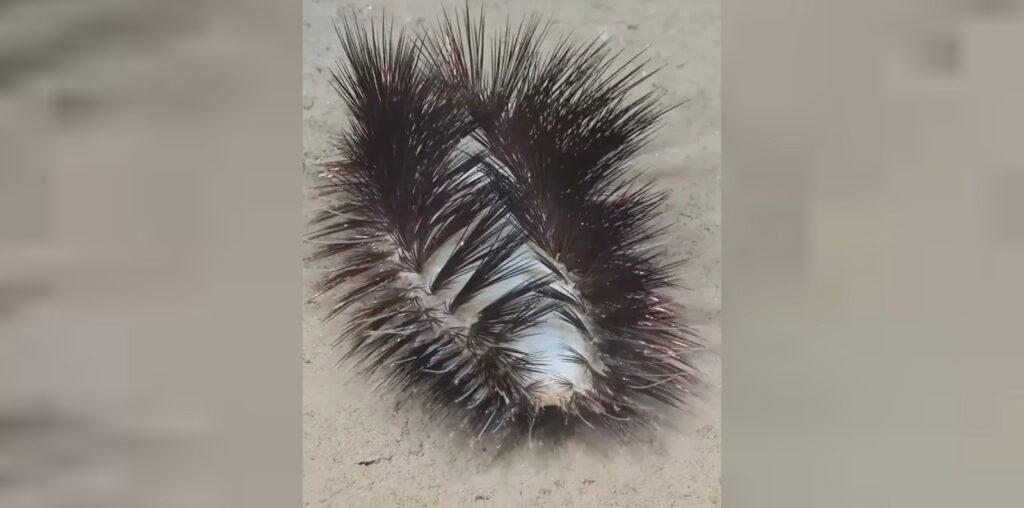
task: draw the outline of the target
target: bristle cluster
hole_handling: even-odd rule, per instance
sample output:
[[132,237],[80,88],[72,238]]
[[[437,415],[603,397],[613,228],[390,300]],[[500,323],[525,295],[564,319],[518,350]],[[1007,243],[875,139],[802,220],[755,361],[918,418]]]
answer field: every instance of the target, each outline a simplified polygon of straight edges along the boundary
[[663,231],[655,222],[667,196],[630,176],[630,163],[666,111],[655,92],[631,97],[648,73],[634,59],[621,63],[603,43],[577,45],[564,38],[547,53],[540,48],[548,30],[535,18],[501,29],[487,42],[483,15],[473,20],[467,12],[457,17],[444,16],[433,29],[413,36],[382,25],[368,27],[346,20],[338,31],[346,57],[333,82],[351,113],[351,127],[337,140],[338,158],[327,165],[325,195],[337,201],[315,217],[313,260],[340,260],[316,286],[314,298],[327,297],[329,318],[350,310],[350,320],[338,342],[347,346],[346,360],[401,392],[423,401],[439,414],[464,418],[480,435],[502,429],[530,430],[541,415],[623,433],[653,423],[656,405],[681,405],[698,376],[686,358],[695,341],[662,292],[673,284],[673,266],[650,248]]

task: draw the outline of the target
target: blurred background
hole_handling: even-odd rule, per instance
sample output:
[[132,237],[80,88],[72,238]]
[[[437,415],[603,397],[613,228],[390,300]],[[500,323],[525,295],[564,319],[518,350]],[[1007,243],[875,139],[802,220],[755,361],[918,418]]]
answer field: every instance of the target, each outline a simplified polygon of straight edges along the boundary
[[297,3],[124,0],[7,0],[0,2],[0,507],[150,507],[291,506],[299,500],[299,346],[301,284],[300,237],[300,7]]
[[1024,283],[1022,228],[1024,221],[1024,153],[1019,138],[1024,129],[1024,71],[1016,55],[1024,44],[1023,5],[1013,0],[931,0],[844,2],[750,1],[723,2],[727,37],[724,47],[723,302],[725,376],[723,411],[725,506],[937,506],[1021,506],[1018,478],[1024,477],[1024,383],[1017,363],[1024,353],[1019,291]]

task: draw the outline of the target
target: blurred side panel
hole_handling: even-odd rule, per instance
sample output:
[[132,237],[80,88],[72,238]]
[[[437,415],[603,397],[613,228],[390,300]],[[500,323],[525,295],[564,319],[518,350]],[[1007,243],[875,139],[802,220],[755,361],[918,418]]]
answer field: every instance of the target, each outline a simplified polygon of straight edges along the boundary
[[219,2],[204,0],[0,0],[0,507],[280,507],[301,505],[300,414],[301,252],[301,7],[299,2]]
[[1024,70],[1018,53],[1024,46],[1024,7],[1011,0],[821,2],[733,0],[725,3],[724,84],[724,298],[723,507],[735,507],[1024,506],[1018,480],[1024,476],[1024,375],[1018,365],[1024,356],[1024,315],[1019,294],[1024,284]]

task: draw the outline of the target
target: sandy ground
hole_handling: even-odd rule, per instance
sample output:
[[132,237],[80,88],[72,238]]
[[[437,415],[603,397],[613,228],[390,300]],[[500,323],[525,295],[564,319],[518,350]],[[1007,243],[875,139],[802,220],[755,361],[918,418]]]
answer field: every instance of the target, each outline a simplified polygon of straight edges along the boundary
[[[596,448],[573,442],[557,449],[514,450],[498,460],[453,441],[449,431],[422,420],[414,410],[396,410],[389,396],[370,393],[371,384],[336,367],[339,352],[329,347],[340,324],[320,324],[315,306],[306,308],[304,327],[304,504],[316,507],[711,507],[720,505],[720,311],[720,6],[718,0],[593,0],[530,1],[486,2],[492,20],[536,11],[554,17],[554,33],[570,31],[582,38],[608,37],[612,46],[630,53],[648,46],[653,66],[665,66],[651,83],[668,91],[668,101],[688,101],[671,113],[655,141],[639,161],[662,186],[673,189],[670,213],[680,222],[669,239],[690,260],[680,273],[688,289],[678,291],[677,299],[689,308],[687,317],[708,341],[711,351],[697,363],[709,375],[705,399],[679,418],[679,426],[625,447]],[[306,181],[311,183],[317,161],[328,154],[328,136],[345,126],[345,111],[328,83],[328,70],[340,55],[331,19],[353,7],[364,15],[393,14],[397,23],[412,26],[436,19],[441,2],[304,0],[304,128]],[[307,273],[307,284],[317,273]]]

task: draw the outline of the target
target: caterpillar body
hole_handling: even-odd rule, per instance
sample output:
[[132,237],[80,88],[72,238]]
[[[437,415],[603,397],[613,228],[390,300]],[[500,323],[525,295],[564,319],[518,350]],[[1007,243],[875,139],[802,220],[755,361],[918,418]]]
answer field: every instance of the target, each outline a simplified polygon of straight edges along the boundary
[[699,376],[689,357],[699,341],[664,292],[675,284],[676,263],[665,261],[656,244],[666,230],[658,221],[668,194],[640,181],[631,164],[668,110],[658,92],[635,93],[649,75],[635,57],[624,62],[603,43],[576,44],[566,37],[543,51],[548,28],[537,16],[497,30],[488,41],[483,14],[475,20],[467,12],[459,16],[444,15],[436,26],[416,35],[382,25],[364,26],[346,18],[337,28],[345,56],[331,81],[350,112],[350,126],[334,143],[338,156],[325,165],[323,195],[331,203],[314,218],[312,261],[330,261],[332,268],[315,286],[313,298],[326,303],[328,319],[345,314],[348,320],[337,343],[346,349],[342,362],[427,405],[434,414],[458,419],[477,435],[520,430],[531,436],[540,421],[605,430],[624,435],[657,422],[658,407],[684,405]]

